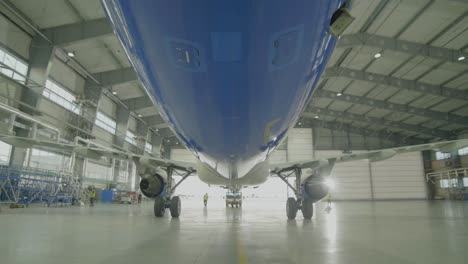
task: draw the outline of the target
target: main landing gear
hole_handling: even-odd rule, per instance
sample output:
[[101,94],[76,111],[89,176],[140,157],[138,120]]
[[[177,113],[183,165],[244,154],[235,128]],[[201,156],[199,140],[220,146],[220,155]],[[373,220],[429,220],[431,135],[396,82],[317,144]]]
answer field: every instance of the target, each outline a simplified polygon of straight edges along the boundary
[[[313,203],[304,193],[303,187],[301,184],[301,178],[302,170],[299,168],[291,168],[287,169],[273,172],[281,179],[294,191],[296,198],[290,197],[287,199],[286,206],[286,212],[288,219],[295,219],[297,214],[298,210],[301,210],[303,215],[304,219],[311,219],[313,215],[314,210],[313,209]],[[291,185],[287,179],[287,178],[294,174],[296,179],[295,182],[295,186]]]
[[[172,167],[167,167],[167,173],[166,194],[162,196],[157,197],[154,202],[154,213],[156,217],[163,217],[167,207],[170,211],[170,213],[173,218],[179,218],[181,211],[181,200],[179,196],[172,196],[177,186],[178,186],[189,176],[194,172],[183,169],[179,169]],[[173,186],[173,181],[172,176],[174,172],[183,178]],[[183,171],[182,173],[179,171]]]

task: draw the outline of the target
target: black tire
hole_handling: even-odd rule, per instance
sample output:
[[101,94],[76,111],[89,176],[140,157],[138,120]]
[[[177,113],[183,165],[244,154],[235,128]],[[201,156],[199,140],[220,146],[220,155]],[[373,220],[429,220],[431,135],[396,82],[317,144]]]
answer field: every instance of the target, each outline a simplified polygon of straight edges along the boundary
[[305,199],[302,204],[302,209],[301,207],[302,214],[304,218],[305,219],[310,220],[312,217],[314,212],[313,203],[307,199]]
[[181,210],[181,201],[179,197],[177,196],[173,196],[175,197],[172,197],[170,205],[170,211],[171,215],[173,218],[177,218],[180,216]]
[[288,219],[295,219],[295,218],[297,214],[298,208],[297,203],[295,198],[290,197],[290,198],[287,199],[286,210],[287,215]]
[[155,199],[154,206],[154,213],[156,217],[163,217],[165,213],[165,203],[164,198],[160,197],[158,197]]

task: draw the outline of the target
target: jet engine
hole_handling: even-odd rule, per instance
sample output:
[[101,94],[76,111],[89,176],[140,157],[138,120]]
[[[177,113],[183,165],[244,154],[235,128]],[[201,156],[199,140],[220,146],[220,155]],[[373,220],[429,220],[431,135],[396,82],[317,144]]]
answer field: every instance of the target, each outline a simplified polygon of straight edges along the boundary
[[159,196],[164,192],[165,188],[165,181],[163,177],[159,174],[155,173],[156,174],[148,174],[142,177],[141,181],[140,182],[140,189],[141,191],[146,197],[151,198],[155,198]]
[[330,188],[327,184],[324,177],[312,176],[311,176],[307,178],[306,179],[303,184],[304,191],[306,195],[312,202],[316,202],[324,198],[328,193]]

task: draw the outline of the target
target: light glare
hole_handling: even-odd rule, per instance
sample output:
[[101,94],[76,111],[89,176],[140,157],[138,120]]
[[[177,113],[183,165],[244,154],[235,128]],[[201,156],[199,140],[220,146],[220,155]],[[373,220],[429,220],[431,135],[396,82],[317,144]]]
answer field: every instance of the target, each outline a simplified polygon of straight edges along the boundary
[[327,178],[326,180],[325,178],[324,184],[331,190],[335,188],[335,183],[331,178]]

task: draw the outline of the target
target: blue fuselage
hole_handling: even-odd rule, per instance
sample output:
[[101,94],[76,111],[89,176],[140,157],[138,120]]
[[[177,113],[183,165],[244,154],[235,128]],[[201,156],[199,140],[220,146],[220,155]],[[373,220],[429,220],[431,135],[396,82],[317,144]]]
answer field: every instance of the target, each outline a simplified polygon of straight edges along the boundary
[[328,33],[330,21],[333,14],[346,0],[239,0],[233,1],[211,0],[103,0],[103,4],[121,42],[144,87],[153,98],[162,116],[179,138],[200,160],[226,177],[239,178],[245,175],[257,164],[265,160],[285,137],[289,128],[296,123],[315,87],[333,50],[337,38]]

